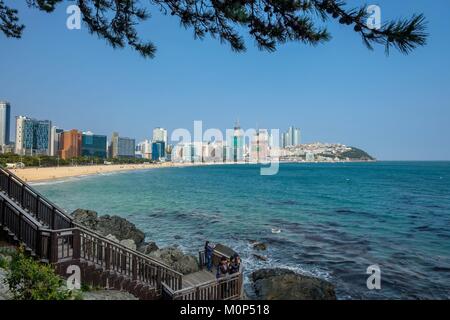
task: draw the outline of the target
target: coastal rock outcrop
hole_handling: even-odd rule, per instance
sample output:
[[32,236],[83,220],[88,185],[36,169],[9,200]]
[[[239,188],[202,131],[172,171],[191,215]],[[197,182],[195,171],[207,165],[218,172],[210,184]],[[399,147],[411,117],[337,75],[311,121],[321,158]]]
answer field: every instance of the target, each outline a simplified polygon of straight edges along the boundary
[[193,256],[185,254],[179,249],[175,247],[167,247],[150,253],[149,256],[161,261],[169,266],[175,270],[183,274],[188,274],[193,273],[199,271],[199,265],[197,259]]
[[252,243],[253,249],[260,251],[264,251],[267,250],[268,246],[266,243],[260,242],[254,242]]
[[137,250],[142,253],[146,255],[148,255],[153,252],[159,250],[159,248],[155,242],[150,242],[145,244],[144,244],[138,247]]
[[127,247],[136,250],[136,249],[142,253],[152,257],[164,263],[180,273],[187,274],[193,273],[199,271],[199,265],[196,257],[183,253],[183,251],[175,247],[169,247],[161,249],[153,242],[145,243],[145,234],[132,223],[121,217],[107,215],[98,217],[97,212],[89,210],[79,209],[71,213],[75,221],[103,235],[112,241],[118,242]]
[[330,283],[324,280],[299,274],[287,269],[263,269],[253,272],[251,275],[256,296],[259,300],[336,300],[335,287]]
[[132,223],[125,219],[117,216],[112,216],[106,215],[99,217],[98,216],[97,212],[83,209],[78,209],[72,213],[72,215],[75,221],[105,236],[110,234],[116,237],[120,241],[132,239],[137,246],[143,245],[145,238],[145,234]]
[[112,241],[117,242],[126,247],[133,250],[136,250],[137,247],[134,241],[135,240],[129,239],[123,240],[121,241],[117,239],[118,238],[111,234],[110,234],[106,236],[106,238]]

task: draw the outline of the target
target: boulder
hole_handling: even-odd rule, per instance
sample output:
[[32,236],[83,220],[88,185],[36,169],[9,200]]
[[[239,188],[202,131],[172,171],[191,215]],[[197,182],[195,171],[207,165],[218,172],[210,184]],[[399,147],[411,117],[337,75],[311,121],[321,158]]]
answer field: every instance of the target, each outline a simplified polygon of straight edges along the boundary
[[253,281],[253,285],[257,298],[261,300],[336,300],[335,289],[334,285],[324,280],[299,274],[287,269],[262,269],[252,273],[251,277]]
[[269,259],[265,256],[257,254],[253,254],[254,257],[259,260],[263,261],[267,261]]
[[74,220],[84,226],[105,236],[110,234],[116,237],[119,241],[131,239],[139,246],[144,243],[145,238],[145,234],[132,223],[125,219],[117,216],[112,216],[106,215],[99,217],[98,216],[97,212],[89,210],[78,209],[72,213]]
[[264,251],[267,250],[268,246],[267,244],[260,242],[256,242],[254,243],[253,244],[253,248],[260,251]]
[[193,256],[185,254],[179,249],[175,247],[167,247],[150,253],[149,256],[161,261],[175,270],[183,274],[187,274],[194,273],[200,270],[198,260]]
[[159,250],[159,248],[155,242],[148,242],[150,243],[146,243],[138,247],[138,251],[146,255],[147,255],[155,251]]
[[98,215],[97,212],[89,210],[81,209],[76,209],[72,214],[74,220],[84,226],[93,230],[97,230],[98,219]]
[[122,245],[130,249],[135,250],[136,250],[137,247],[134,241],[135,240],[129,239],[121,240],[121,241],[115,236],[111,234],[109,234],[105,237],[108,239],[114,242],[120,243]]
[[132,239],[128,239],[120,241],[120,244],[130,249],[135,250],[136,250],[137,247],[135,241]]
[[106,237],[107,239],[112,241],[115,242],[119,242],[119,240],[114,235],[110,234],[109,233]]

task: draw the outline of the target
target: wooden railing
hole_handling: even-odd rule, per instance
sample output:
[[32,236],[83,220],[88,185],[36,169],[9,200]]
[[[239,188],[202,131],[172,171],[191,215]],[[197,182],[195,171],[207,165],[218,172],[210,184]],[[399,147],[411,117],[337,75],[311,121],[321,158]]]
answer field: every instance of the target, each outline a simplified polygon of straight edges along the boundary
[[169,287],[163,284],[164,294],[174,300],[236,300],[241,298],[242,290],[242,284],[243,278],[242,273],[238,273],[222,278],[203,283],[199,286],[184,288],[180,290],[173,290]]
[[6,194],[0,194],[0,225],[4,227],[31,251],[43,261],[55,264],[73,260],[81,260],[92,263],[106,271],[112,271],[129,278],[152,286],[160,290],[163,283],[174,291],[182,289],[182,274],[172,269],[168,266],[158,261],[120,244],[109,240],[105,237],[75,222],[62,210],[30,187],[18,177],[4,169],[0,167],[0,190]]
[[70,229],[51,231],[52,248],[58,247],[58,252],[53,252],[50,259],[51,263],[60,263],[73,260],[79,260],[91,263],[105,271],[111,271],[139,282],[161,289],[163,283],[173,290],[179,290],[182,286],[182,274],[173,270],[168,266],[158,261],[131,249],[125,247],[81,226]]
[[26,210],[36,219],[53,230],[69,228],[73,227],[72,218],[61,209],[34,190],[18,177],[10,172],[0,167],[0,190],[6,193],[9,197],[17,202],[22,208]]

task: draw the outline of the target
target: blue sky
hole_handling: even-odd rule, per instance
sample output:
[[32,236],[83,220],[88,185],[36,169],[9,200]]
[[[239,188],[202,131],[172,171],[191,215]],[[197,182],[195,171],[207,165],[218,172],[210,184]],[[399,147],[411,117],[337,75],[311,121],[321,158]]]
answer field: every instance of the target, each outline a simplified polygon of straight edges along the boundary
[[[145,60],[130,49],[114,50],[102,40],[88,34],[85,26],[79,31],[69,31],[65,26],[66,18],[65,5],[51,15],[45,14],[17,2],[5,1],[19,8],[22,20],[27,26],[22,40],[7,39],[0,34],[0,98],[11,102],[13,116],[24,115],[51,120],[64,129],[76,128],[110,136],[113,130],[138,139],[150,138],[152,127],[162,126],[172,130],[179,127],[191,129],[195,120],[203,120],[205,128],[231,128],[238,117],[243,127],[286,128],[291,124],[301,128],[304,142],[338,142],[362,148],[378,158],[386,160],[450,160],[450,61],[449,57],[450,4],[449,0],[386,0],[374,2],[382,7],[383,19],[395,18],[423,12],[429,20],[429,44],[406,57],[394,51],[387,58],[381,46],[372,52],[366,49],[353,29],[333,23],[329,24],[334,39],[315,48],[293,43],[282,46],[275,54],[259,51],[251,40],[247,40],[248,52],[236,54],[214,39],[194,40],[192,30],[181,29],[176,17],[161,15],[153,9],[151,19],[142,29],[144,35],[159,47],[155,59]],[[353,0],[350,4],[360,4],[364,2]]]

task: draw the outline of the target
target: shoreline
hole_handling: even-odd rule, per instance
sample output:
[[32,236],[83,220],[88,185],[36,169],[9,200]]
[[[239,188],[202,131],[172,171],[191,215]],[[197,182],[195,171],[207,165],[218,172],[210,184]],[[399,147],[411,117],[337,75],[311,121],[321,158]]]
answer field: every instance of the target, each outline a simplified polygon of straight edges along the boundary
[[69,178],[73,178],[98,175],[112,173],[116,173],[137,171],[161,168],[186,167],[197,166],[203,164],[181,163],[174,163],[166,162],[168,163],[152,164],[132,164],[110,165],[100,165],[57,167],[32,167],[21,169],[10,169],[11,172],[23,180],[28,183],[48,182],[52,182]]
[[[31,183],[48,182],[52,182],[69,178],[73,178],[98,175],[112,173],[116,173],[165,168],[171,168],[194,167],[203,166],[222,165],[257,164],[259,163],[239,162],[196,162],[192,163],[166,162],[165,163],[137,164],[100,165],[73,166],[51,167],[31,167],[20,169],[10,169],[11,172],[26,182]],[[377,162],[375,161],[367,161],[362,161],[323,162],[311,161],[280,161],[279,164],[305,163],[342,163],[365,162]],[[264,165],[268,164],[259,164]]]

